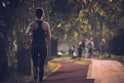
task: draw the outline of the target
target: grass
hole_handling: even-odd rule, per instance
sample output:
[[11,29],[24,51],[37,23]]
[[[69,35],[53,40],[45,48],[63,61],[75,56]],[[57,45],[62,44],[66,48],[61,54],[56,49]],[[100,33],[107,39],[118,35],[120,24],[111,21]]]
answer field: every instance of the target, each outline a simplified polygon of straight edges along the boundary
[[124,62],[124,56],[114,55],[112,53],[109,57],[109,54],[105,53],[107,54],[99,55],[95,56],[94,58],[102,60],[116,60],[122,62]]
[[107,54],[98,55],[94,56],[94,58],[102,60],[105,59],[110,59],[109,54],[105,53]]
[[55,58],[54,57],[51,61],[64,62],[71,62],[77,64],[90,64],[91,62],[92,61],[88,60],[81,58],[81,59],[77,57],[78,58],[73,58],[69,56],[63,56]]
[[60,64],[49,62],[48,61],[48,65],[45,66],[45,71],[44,76],[45,78],[51,74],[53,72],[57,70],[60,66]]

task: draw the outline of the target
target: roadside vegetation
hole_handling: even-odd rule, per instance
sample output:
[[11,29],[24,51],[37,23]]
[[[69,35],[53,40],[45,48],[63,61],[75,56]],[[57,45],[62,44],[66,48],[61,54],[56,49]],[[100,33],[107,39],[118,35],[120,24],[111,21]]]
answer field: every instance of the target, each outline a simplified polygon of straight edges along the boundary
[[106,59],[111,60],[116,60],[122,62],[124,62],[124,56],[120,55],[121,56],[117,55],[119,56],[115,55],[112,54],[110,56],[107,52],[106,54],[100,55],[98,55],[94,56],[95,59],[106,60]]
[[71,56],[65,55],[67,56],[56,57],[58,58],[54,58],[50,61],[63,62],[71,62],[77,64],[86,64],[87,65],[91,63],[91,61],[86,59],[81,58],[81,59],[77,57],[73,58]]

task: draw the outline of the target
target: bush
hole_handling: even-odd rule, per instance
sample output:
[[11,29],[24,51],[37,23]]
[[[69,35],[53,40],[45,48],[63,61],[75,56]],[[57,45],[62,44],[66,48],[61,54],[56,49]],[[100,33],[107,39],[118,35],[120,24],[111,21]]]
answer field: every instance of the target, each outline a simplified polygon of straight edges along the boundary
[[124,55],[124,29],[120,29],[118,32],[118,34],[110,40],[110,49],[112,54],[119,55]]

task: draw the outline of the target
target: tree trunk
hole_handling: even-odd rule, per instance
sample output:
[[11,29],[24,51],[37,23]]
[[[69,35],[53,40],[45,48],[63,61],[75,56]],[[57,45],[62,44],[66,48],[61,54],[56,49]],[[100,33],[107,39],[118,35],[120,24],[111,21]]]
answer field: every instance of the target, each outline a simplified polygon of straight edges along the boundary
[[7,76],[8,70],[8,59],[6,49],[7,45],[6,47],[7,37],[6,39],[7,35],[6,37],[8,30],[7,29],[7,25],[5,24],[6,22],[5,18],[5,14],[6,12],[4,6],[3,8],[0,1],[0,81],[5,80],[3,79]]
[[[26,38],[25,38],[24,34],[25,34],[23,29],[23,34],[21,31],[19,27],[25,27],[23,26],[25,22],[24,23],[19,23],[21,24],[17,25],[16,29],[17,27],[17,47],[18,45],[17,51],[17,55],[16,53],[17,59],[17,69],[20,75],[31,75],[31,50],[29,46],[30,46],[30,42],[26,41],[28,39]],[[25,47],[28,46],[27,48]]]
[[[3,28],[2,26],[0,29],[0,73],[1,77],[0,75],[0,80],[2,80],[7,76],[8,70],[8,59],[6,49],[6,42],[7,40],[5,38],[5,31],[2,29],[5,29],[5,27]],[[8,32],[6,32],[6,33],[7,33]]]
[[5,79],[6,75],[7,77],[8,69],[8,60],[5,49],[0,49],[0,73],[1,77],[0,75],[0,81]]
[[31,75],[31,62],[30,49],[26,49],[23,48],[19,49],[17,53],[17,57],[18,63],[17,62],[18,66],[17,64],[17,69],[20,75]]
[[58,44],[58,40],[56,39],[52,39],[51,42],[51,55],[53,56],[57,55],[57,50],[58,52],[57,48]]

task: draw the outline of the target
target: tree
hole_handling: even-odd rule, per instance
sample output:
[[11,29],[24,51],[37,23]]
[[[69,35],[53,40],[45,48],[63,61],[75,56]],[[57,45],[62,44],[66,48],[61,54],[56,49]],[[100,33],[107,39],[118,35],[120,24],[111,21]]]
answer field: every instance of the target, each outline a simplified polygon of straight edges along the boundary
[[11,23],[13,22],[11,18],[13,14],[16,4],[17,5],[16,1],[17,2],[16,0],[14,3],[14,0],[8,4],[7,5],[8,0],[4,1],[6,0],[0,0],[0,13],[1,11],[0,16],[0,44],[1,42],[0,47],[0,57],[1,55],[0,60],[0,72],[1,76],[0,80],[2,80],[7,76],[8,72],[8,59],[7,55],[8,57],[8,52],[7,51],[9,47],[8,48],[9,42],[9,40],[7,40],[11,37],[7,35],[9,35],[9,31],[11,31],[12,25]]
[[[24,25],[21,23],[22,19],[21,19],[20,23],[18,18],[17,14],[18,16],[18,11],[16,11],[21,9],[18,7],[22,7],[23,9],[22,2],[23,4],[23,0],[1,0],[0,3],[0,11],[1,11],[0,15],[1,13],[0,17],[1,15],[0,22],[0,27],[1,25],[0,32],[1,36],[0,37],[0,44],[1,42],[0,49],[1,47],[0,53],[1,57],[0,60],[1,58],[0,63],[0,71],[2,77],[4,77],[0,79],[3,79],[7,72],[8,68],[8,64],[11,65],[12,65],[12,62],[11,58],[15,58],[12,60],[14,60],[13,62],[16,61],[16,57],[13,55],[11,56],[12,53],[14,48],[15,48],[14,45],[17,39],[15,39],[21,36],[16,37],[16,34],[14,33],[18,32],[18,29],[16,28],[20,27],[22,27],[18,25],[20,24]],[[23,57],[24,58],[20,58],[26,63],[30,60],[29,59],[27,60]],[[19,60],[21,60],[17,58],[18,62],[17,66],[18,64],[20,67]],[[15,45],[18,47],[19,47],[20,43],[19,45]],[[23,67],[21,68],[24,68],[24,63],[23,65],[22,63]],[[17,51],[21,50],[19,49],[17,49]],[[18,55],[18,51],[17,53]],[[9,60],[9,64],[8,62]]]

